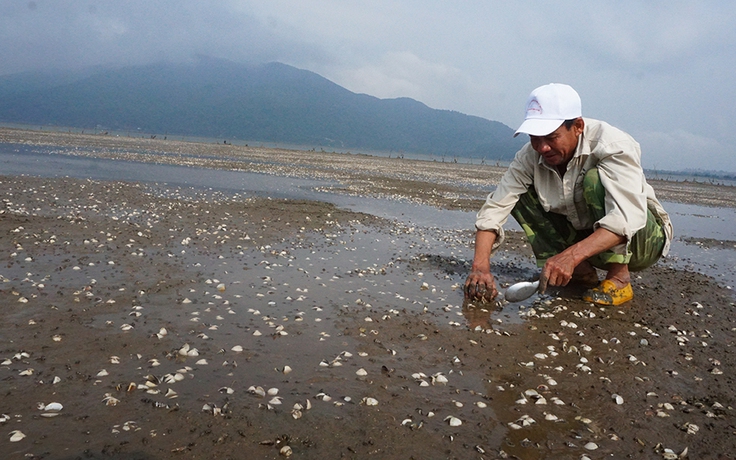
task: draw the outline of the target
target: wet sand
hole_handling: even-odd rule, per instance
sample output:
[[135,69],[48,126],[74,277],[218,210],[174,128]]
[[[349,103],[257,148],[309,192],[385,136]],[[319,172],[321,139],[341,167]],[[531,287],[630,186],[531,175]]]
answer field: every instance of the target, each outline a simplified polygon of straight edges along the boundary
[[[1,449],[4,458],[102,459],[233,458],[373,458],[667,458],[665,449],[690,458],[730,458],[734,456],[734,296],[712,278],[662,263],[636,277],[634,300],[624,307],[598,308],[579,300],[575,288],[515,305],[475,305],[463,303],[461,288],[472,253],[472,230],[423,228],[343,210],[326,203],[276,199],[136,183],[1,176],[0,243],[5,260],[0,272],[3,319],[0,329]],[[335,192],[415,201],[446,209],[476,209],[484,195],[483,182],[494,182],[502,170],[493,167],[154,140],[0,130],[0,141],[51,148],[76,146],[75,155],[239,169],[281,176],[331,179]],[[662,199],[735,207],[732,187],[655,182],[655,188]],[[519,234],[514,234],[493,262],[500,283],[532,277],[536,271],[528,249]],[[703,245],[733,247],[733,241],[702,240]],[[38,409],[54,401],[64,406],[57,412]],[[26,437],[11,443],[16,429]]]

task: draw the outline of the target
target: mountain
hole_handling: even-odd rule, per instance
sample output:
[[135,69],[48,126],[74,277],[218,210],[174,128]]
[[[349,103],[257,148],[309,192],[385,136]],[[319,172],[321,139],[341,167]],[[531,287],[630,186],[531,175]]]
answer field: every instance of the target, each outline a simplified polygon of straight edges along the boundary
[[256,142],[274,142],[319,147],[404,152],[504,160],[510,160],[525,140],[512,138],[513,130],[501,123],[452,111],[432,109],[410,98],[384,99],[352,92],[314,73],[279,63],[248,65],[210,58],[199,58],[196,62],[187,64],[164,63],[115,69],[87,69],[83,72],[25,73],[0,77],[0,122],[77,127],[87,129],[136,130],[152,133],[234,139]]

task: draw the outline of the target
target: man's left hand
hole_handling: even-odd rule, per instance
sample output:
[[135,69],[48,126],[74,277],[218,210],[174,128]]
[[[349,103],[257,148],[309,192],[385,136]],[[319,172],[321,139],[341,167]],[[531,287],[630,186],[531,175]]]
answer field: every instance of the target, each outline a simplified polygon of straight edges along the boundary
[[566,286],[572,278],[576,265],[575,259],[568,252],[564,251],[548,259],[543,268],[540,277],[540,283],[539,292],[543,294],[548,285],[555,286]]

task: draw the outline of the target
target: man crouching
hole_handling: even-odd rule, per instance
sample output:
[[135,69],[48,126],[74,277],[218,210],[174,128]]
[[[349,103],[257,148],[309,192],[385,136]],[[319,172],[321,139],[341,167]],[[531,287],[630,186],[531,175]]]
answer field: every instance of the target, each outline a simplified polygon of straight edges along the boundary
[[[549,84],[535,89],[527,99],[525,119],[515,134],[528,133],[530,140],[516,155],[495,191],[491,193],[477,215],[475,249],[472,267],[465,284],[465,296],[473,300],[492,300],[498,293],[490,267],[491,254],[504,240],[503,225],[510,214],[519,222],[529,241],[541,271],[539,291],[543,293],[548,286],[565,286],[572,281],[591,287],[583,295],[584,300],[602,305],[619,305],[634,298],[629,273],[647,268],[668,252],[673,233],[671,221],[644,177],[639,144],[628,134],[604,122],[582,117],[581,101],[577,92],[566,84]],[[605,279],[599,283],[596,267],[606,271]]]

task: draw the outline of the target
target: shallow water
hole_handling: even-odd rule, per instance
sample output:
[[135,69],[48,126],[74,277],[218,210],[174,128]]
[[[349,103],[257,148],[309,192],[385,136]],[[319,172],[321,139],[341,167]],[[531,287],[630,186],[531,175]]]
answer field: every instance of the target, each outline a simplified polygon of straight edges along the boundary
[[[255,173],[112,160],[47,153],[48,149],[11,144],[0,144],[0,170],[6,175],[30,175],[42,177],[69,177],[102,180],[118,180],[157,183],[183,187],[204,188],[229,192],[270,196],[276,198],[302,199],[326,201],[344,208],[402,222],[410,226],[435,228],[449,230],[474,228],[475,212],[443,210],[428,206],[402,201],[344,195],[317,191],[336,184],[329,181],[292,178]],[[673,221],[675,236],[670,254],[662,263],[712,276],[723,285],[731,287],[736,285],[736,243],[726,245],[722,248],[707,248],[700,245],[684,242],[686,238],[709,238],[736,242],[736,210],[728,208],[717,208],[676,203],[664,203]],[[510,218],[506,228],[519,231],[520,227]]]

